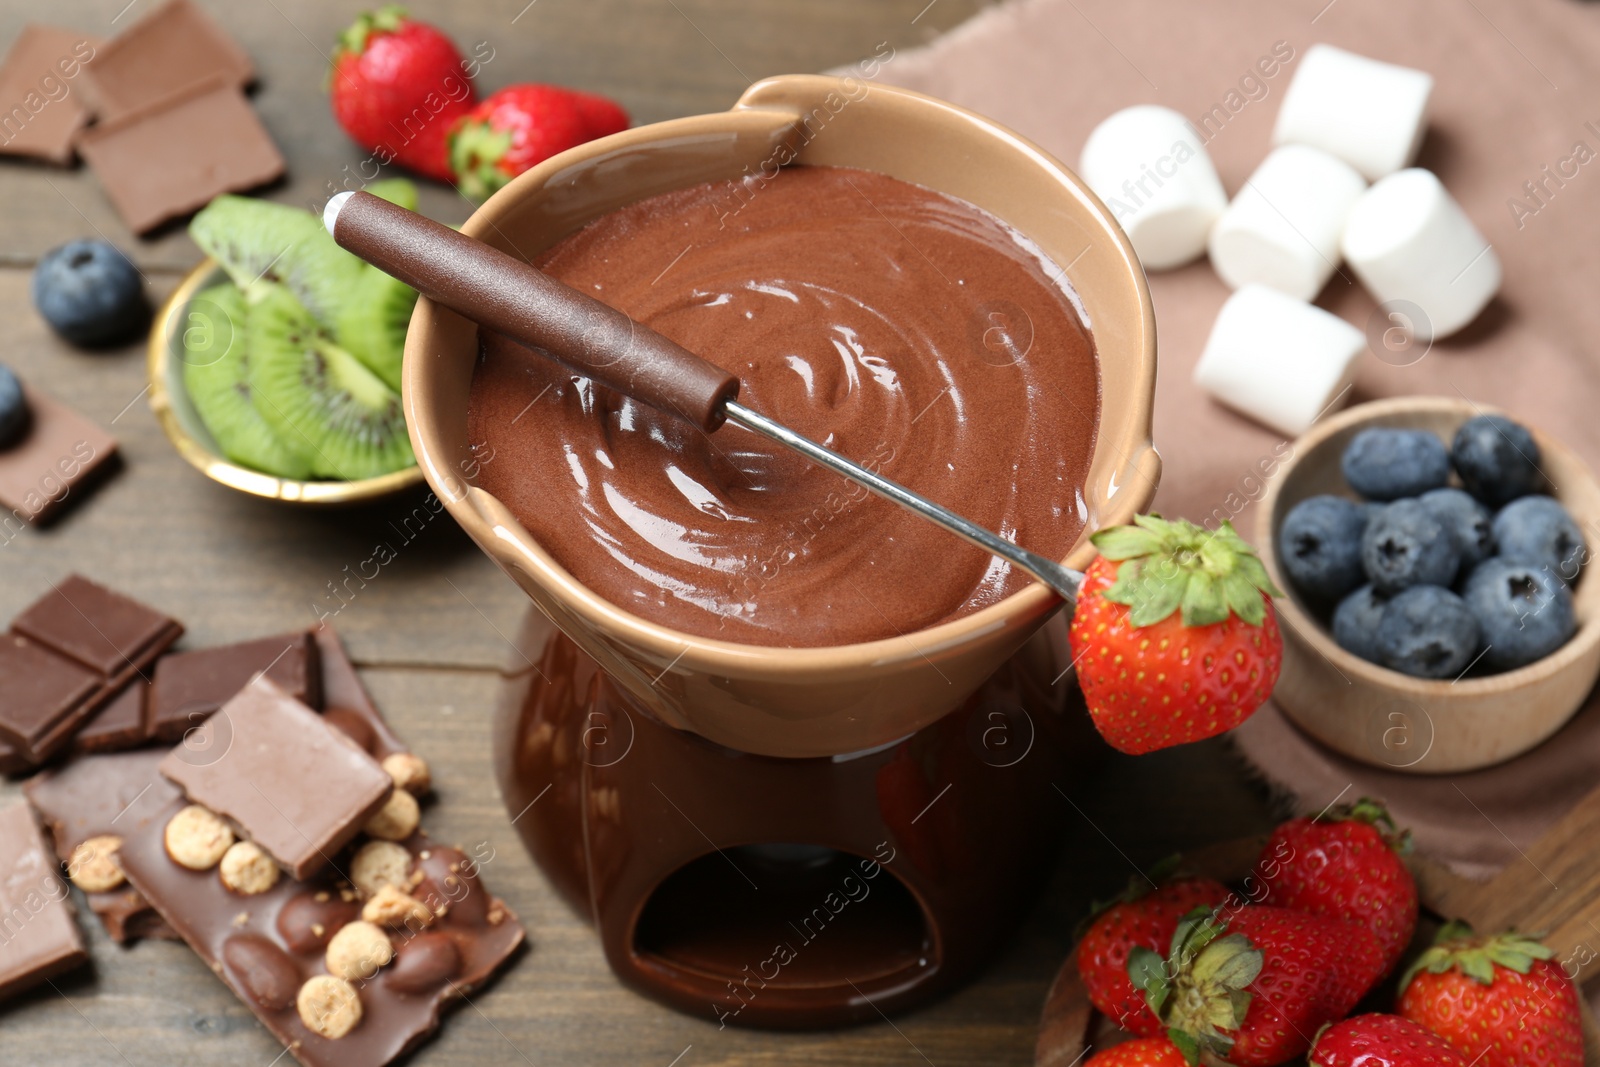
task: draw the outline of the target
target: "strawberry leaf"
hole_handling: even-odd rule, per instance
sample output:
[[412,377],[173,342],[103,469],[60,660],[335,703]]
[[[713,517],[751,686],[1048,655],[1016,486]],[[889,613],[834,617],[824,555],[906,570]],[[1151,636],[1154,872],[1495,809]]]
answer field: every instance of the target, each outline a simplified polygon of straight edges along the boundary
[[1113,561],[1119,561],[1152,555],[1161,549],[1161,538],[1152,532],[1138,527],[1120,526],[1100,531],[1091,537],[1091,541],[1102,556]]
[[1207,626],[1235,616],[1248,625],[1261,626],[1266,616],[1266,597],[1281,595],[1252,547],[1226,522],[1214,532],[1184,520],[1166,520],[1157,515],[1141,515],[1134,518],[1134,524],[1098,531],[1091,539],[1102,556],[1119,564],[1116,582],[1102,593],[1109,601],[1129,607],[1129,623],[1137,628],[1153,625],[1180,611],[1186,626]]

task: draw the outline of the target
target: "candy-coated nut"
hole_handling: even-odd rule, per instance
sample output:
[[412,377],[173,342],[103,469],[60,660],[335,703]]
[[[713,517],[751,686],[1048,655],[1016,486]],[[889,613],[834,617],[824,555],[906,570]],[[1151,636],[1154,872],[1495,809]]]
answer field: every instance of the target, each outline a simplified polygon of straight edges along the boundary
[[329,942],[325,957],[326,966],[331,974],[352,981],[368,979],[393,958],[393,947],[387,934],[378,926],[366,921],[357,921],[345,925]]
[[290,949],[300,954],[324,950],[330,935],[358,917],[358,909],[354,904],[330,899],[326,893],[302,893],[288,900],[280,910],[276,924],[278,932]]
[[407,883],[412,856],[403,846],[387,841],[372,841],[362,846],[352,858],[350,876],[352,883],[366,897],[374,896],[384,886],[404,887]]
[[404,993],[424,993],[437,988],[459,971],[461,961],[459,949],[449,935],[435,931],[418,934],[402,944],[392,967],[386,974],[386,987]]
[[117,888],[125,882],[125,876],[114,860],[114,854],[121,845],[121,838],[115,835],[100,835],[86,840],[73,849],[68,865],[69,879],[84,892],[106,892]]
[[395,753],[384,758],[381,765],[394,781],[396,787],[414,795],[420,796],[428,792],[431,786],[431,772],[425,760],[411,753]]
[[385,884],[364,906],[360,917],[367,922],[395,927],[419,929],[433,922],[434,915],[427,905],[397,888]]
[[230,846],[220,861],[219,870],[221,880],[228,890],[244,895],[254,895],[268,891],[277,883],[280,873],[278,867],[268,854],[252,841],[239,841]]
[[348,1034],[362,1019],[362,1006],[357,991],[347,980],[330,975],[318,975],[309,979],[301,987],[295,1002],[301,1022],[313,1033],[331,1040],[336,1040]]
[[375,838],[390,841],[401,841],[411,836],[416,830],[420,822],[420,809],[416,798],[410,793],[401,788],[396,788],[382,808],[368,820],[364,827],[365,832]]
[[225,821],[209,809],[199,805],[189,805],[174,815],[165,828],[164,836],[166,851],[176,863],[193,870],[208,870],[217,865],[235,840],[234,832]]

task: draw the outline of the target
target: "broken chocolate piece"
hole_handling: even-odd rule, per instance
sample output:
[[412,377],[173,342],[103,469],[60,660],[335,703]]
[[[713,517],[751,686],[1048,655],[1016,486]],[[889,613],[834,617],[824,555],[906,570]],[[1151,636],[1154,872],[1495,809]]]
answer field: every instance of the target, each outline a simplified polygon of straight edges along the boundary
[[74,160],[73,139],[89,120],[92,113],[78,80],[86,62],[96,56],[100,41],[75,31],[38,24],[25,25],[0,64],[0,154],[27,156],[66,166]]
[[139,603],[76,575],[68,577],[15,619],[11,631],[0,637],[0,738],[25,765],[37,765],[59,750],[86,720],[120,693],[183,633],[181,624]]
[[149,724],[145,715],[150,684],[143,679],[136,679],[92,717],[75,733],[70,747],[70,751],[88,753],[121,751],[137,747],[147,741]]
[[365,688],[341,640],[332,628],[324,625],[313,630],[312,635],[319,650],[322,706],[326,717],[380,761],[392,755],[411,753],[409,747],[394,733]]
[[21,440],[0,451],[0,507],[11,513],[0,512],[0,543],[9,543],[27,524],[47,521],[70,501],[83,494],[91,480],[116,456],[117,442],[99,427],[71,409],[24,384],[23,390],[31,415],[30,425]]
[[154,104],[82,132],[77,148],[95,171],[117,211],[131,230],[141,234],[200,208],[221,193],[245,191],[281,177],[285,168],[283,157],[237,85],[218,77],[182,90]]
[[172,0],[136,22],[106,45],[85,65],[97,111],[102,121],[110,121],[154,104],[197,83],[215,79],[241,89],[254,79],[254,68],[247,54],[206,12],[188,0]]
[[313,708],[321,708],[322,692],[318,647],[309,633],[298,632],[166,656],[156,664],[148,711],[153,739],[173,743],[200,724],[247,685],[255,675],[262,673],[286,693]]
[[40,832],[26,804],[15,803],[0,811],[0,899],[0,983],[0,1000],[84,963],[88,957],[72,914],[67,890],[45,848]]
[[[158,767],[166,753],[159,748],[131,752],[82,756],[36,775],[24,785],[25,794],[51,834],[56,854],[65,865],[82,842],[107,835],[122,837],[147,825],[157,814],[169,814],[169,806],[180,798],[179,790],[159,774]],[[90,910],[99,916],[109,935],[119,943],[146,937],[177,939],[177,935],[133,887],[125,885],[111,891],[85,894]]]
[[[127,876],[304,1067],[382,1067],[416,1046],[437,1027],[442,1005],[472,991],[508,960],[524,939],[523,927],[501,901],[488,896],[473,862],[460,850],[436,844],[420,833],[400,846],[429,889],[445,886],[444,895],[416,893],[437,917],[427,928],[390,930],[397,958],[357,987],[361,1019],[341,1037],[323,1037],[307,1027],[287,991],[326,973],[324,954],[328,939],[356,916],[356,908],[340,896],[350,890],[332,877],[319,877],[309,882],[282,881],[267,892],[244,900],[226,890],[215,872],[195,872],[177,865],[165,854],[160,819],[125,838],[119,855]],[[184,805],[180,799],[166,808],[168,818]]]
[[323,868],[388,801],[394,783],[376,760],[348,736],[266,678],[258,676],[163,759],[160,772],[184,789],[189,799],[230,820],[245,837],[267,851],[293,877],[302,881]]
[[182,632],[181,626],[167,616],[78,575],[70,575],[13,620],[12,629],[66,655],[97,674],[115,682],[135,674],[151,648],[167,649]]

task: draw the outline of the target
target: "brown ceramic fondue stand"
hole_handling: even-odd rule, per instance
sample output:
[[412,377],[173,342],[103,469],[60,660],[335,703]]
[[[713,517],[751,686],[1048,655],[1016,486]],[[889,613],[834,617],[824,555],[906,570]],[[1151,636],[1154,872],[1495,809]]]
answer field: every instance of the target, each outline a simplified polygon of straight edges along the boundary
[[[1057,595],[1036,582],[983,609],[892,639],[827,647],[784,648],[741,644],[670,629],[625,611],[575,580],[496,497],[469,483],[486,458],[467,435],[468,401],[480,343],[474,323],[423,298],[408,333],[403,399],[422,471],[458,522],[535,603],[518,644],[528,666],[513,677],[497,720],[496,759],[503,793],[519,833],[560,892],[597,925],[609,965],[628,984],[722,1025],[818,1026],[865,1020],[923,1000],[971,976],[1018,920],[1051,854],[1061,802],[1053,793],[1087,743],[1067,660]],[[561,154],[517,179],[477,211],[462,233],[528,260],[596,218],[649,196],[798,163],[872,170],[971,202],[1017,230],[1068,271],[1097,351],[1101,388],[1098,434],[1082,493],[1088,529],[1129,521],[1153,496],[1160,463],[1148,440],[1155,371],[1154,321],[1140,266],[1110,214],[1076,177],[1033,145],[984,119],[933,99],[852,79],[792,76],[757,83],[730,112],[644,126]],[[1093,555],[1082,537],[1063,563],[1081,569]]]

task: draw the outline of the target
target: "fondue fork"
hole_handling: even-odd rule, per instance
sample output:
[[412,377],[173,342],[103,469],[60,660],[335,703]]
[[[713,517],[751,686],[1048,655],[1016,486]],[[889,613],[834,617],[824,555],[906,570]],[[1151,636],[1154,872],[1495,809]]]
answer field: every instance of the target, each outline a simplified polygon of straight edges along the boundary
[[432,300],[588,378],[712,434],[728,420],[785,447],[891,501],[1034,576],[1072,604],[1084,575],[1019,546],[982,526],[826,448],[736,401],[740,380],[623,313],[555,279],[526,262],[421,215],[364,192],[339,192],[327,202],[322,221],[339,245]]

